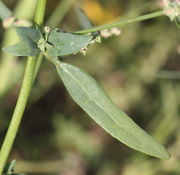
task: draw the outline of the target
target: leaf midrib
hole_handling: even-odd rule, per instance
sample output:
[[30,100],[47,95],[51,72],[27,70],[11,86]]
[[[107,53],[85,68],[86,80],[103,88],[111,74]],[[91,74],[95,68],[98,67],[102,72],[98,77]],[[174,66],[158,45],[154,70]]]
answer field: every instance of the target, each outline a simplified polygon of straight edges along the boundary
[[[90,100],[91,98],[93,102],[94,101],[98,107],[99,106],[104,112],[105,110],[106,115],[107,113],[109,117],[110,115],[110,117],[115,124],[116,125],[117,125],[123,129],[124,131],[128,133],[126,129],[118,124],[118,120],[117,122],[113,117],[113,115],[108,114],[108,112],[97,102],[96,101],[94,98],[92,98],[91,94],[90,96],[88,92],[86,92],[86,91],[81,85],[78,81],[79,80],[75,79],[72,75],[71,77],[71,73],[66,69],[64,69],[67,74],[69,74],[69,75],[82,89],[86,94],[86,95],[90,97]],[[136,139],[138,140],[138,137],[135,137],[134,135],[130,135],[132,136]]]

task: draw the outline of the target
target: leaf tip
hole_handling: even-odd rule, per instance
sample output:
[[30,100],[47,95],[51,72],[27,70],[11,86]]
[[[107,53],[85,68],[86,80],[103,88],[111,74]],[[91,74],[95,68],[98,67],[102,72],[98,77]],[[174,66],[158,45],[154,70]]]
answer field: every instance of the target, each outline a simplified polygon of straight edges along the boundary
[[150,154],[151,156],[156,157],[163,160],[168,160],[171,156],[169,152],[167,150],[163,145],[159,144],[159,148],[158,146],[159,149],[155,152],[152,154]]
[[163,160],[167,160],[171,158],[171,156],[169,152],[165,149],[164,154],[160,157],[159,158]]

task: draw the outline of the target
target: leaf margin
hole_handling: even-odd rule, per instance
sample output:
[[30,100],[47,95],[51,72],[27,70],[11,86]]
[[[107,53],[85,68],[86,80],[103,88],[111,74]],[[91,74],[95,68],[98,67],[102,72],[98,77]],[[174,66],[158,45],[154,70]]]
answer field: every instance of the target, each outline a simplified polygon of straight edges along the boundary
[[[92,117],[90,112],[86,111],[80,103],[78,102],[77,101],[73,95],[73,91],[69,86],[67,82],[63,76],[64,73],[68,73],[66,69],[69,67],[71,70],[71,68],[79,71],[84,74],[88,77],[96,84],[98,85],[95,79],[92,78],[89,74],[82,70],[76,67],[66,63],[62,63],[62,62],[56,65],[58,73],[62,80],[70,95],[77,104],[93,119],[112,136],[118,140],[131,148],[149,155],[162,159],[168,159],[170,156],[166,149],[161,144],[156,141],[148,134],[142,129],[129,117],[128,117],[126,113],[125,113],[116,106],[115,107],[114,109],[118,110],[122,114],[121,117],[124,116],[122,117],[126,118],[126,122],[128,121],[132,123],[136,130],[137,131],[138,129],[141,134],[139,135],[142,136],[142,135],[146,137],[145,141],[148,141],[153,142],[149,145],[153,145],[151,149],[153,149],[150,151],[148,151],[149,143],[148,144],[144,142],[139,141],[140,145],[141,143],[145,144],[146,148],[144,148],[140,146],[138,146],[138,143],[135,147],[131,142],[131,145],[125,141],[122,141],[122,138],[118,138],[116,134],[112,134],[111,131],[103,126]],[[113,105],[114,105],[111,100],[107,95],[105,92],[105,97],[106,95],[108,100],[109,99]],[[134,131],[131,131],[131,134],[134,134]],[[154,148],[157,151],[152,151]],[[138,136],[136,136],[136,139],[138,139]],[[100,87],[97,88],[99,88],[104,92]],[[77,79],[80,80],[81,80],[81,78]],[[113,124],[112,127],[114,127]],[[133,129],[132,127],[131,129]],[[72,75],[73,77],[73,74]]]

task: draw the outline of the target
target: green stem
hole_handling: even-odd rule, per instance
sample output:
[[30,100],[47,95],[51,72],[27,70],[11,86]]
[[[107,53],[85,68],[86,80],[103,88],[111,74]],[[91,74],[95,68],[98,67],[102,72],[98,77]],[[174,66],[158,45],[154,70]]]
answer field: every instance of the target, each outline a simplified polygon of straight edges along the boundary
[[[51,16],[49,18],[46,24],[46,25],[50,25],[54,24],[52,25],[56,26],[61,22],[68,11],[75,1],[78,1],[76,0],[63,0],[61,1],[60,1],[56,8],[53,12]],[[38,57],[36,67],[36,69],[34,77],[35,79],[37,75],[40,67],[42,63],[43,58],[43,54],[40,54]]]
[[161,9],[160,11],[154,12],[149,14],[136,17],[127,19],[125,20],[117,21],[113,23],[106,24],[99,26],[88,29],[82,30],[75,32],[77,34],[84,34],[98,31],[106,29],[109,29],[115,27],[121,27],[126,25],[129,24],[137,22],[142,21],[153,18],[158,17],[164,15],[164,13]]
[[55,59],[53,58],[49,55],[47,54],[49,53],[45,52],[42,54],[51,62],[56,66],[60,63],[60,60]]
[[12,16],[12,12],[8,9],[2,1],[0,1],[0,18],[3,19],[3,20]]
[[[4,168],[10,152],[16,136],[17,134],[18,129],[20,125],[22,118],[27,102],[32,86],[34,77],[36,64],[37,58],[35,57],[28,57],[23,81],[19,96],[17,102],[8,130],[1,148],[0,155],[0,175],[2,175],[3,171]],[[38,25],[42,25],[44,17],[45,12],[46,2],[48,0],[38,0],[36,14],[34,22],[38,24]]]
[[40,53],[37,58],[36,66],[35,70],[33,84],[34,82],[35,81],[39,70],[44,56],[42,55],[44,54]]

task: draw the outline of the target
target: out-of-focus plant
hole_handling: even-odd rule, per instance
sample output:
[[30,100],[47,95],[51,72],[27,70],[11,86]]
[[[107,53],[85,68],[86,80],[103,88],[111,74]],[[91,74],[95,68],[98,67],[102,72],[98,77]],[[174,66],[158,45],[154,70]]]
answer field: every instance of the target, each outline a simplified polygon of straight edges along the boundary
[[[47,26],[43,27],[43,19],[45,11],[46,0],[39,0],[37,6],[37,10],[35,20],[35,24],[29,27],[29,22],[22,20],[18,20],[13,17],[8,17],[12,15],[9,10],[1,3],[1,8],[4,9],[4,13],[0,14],[3,19],[3,23],[5,27],[14,27],[19,37],[20,42],[14,45],[3,48],[3,50],[16,56],[29,56],[21,90],[15,110],[6,136],[1,149],[0,156],[0,175],[2,173],[16,135],[21,121],[22,117],[36,74],[36,72],[39,67],[36,70],[36,64],[38,55],[43,55],[51,62],[55,65],[59,75],[74,101],[92,118],[111,135],[123,143],[134,149],[149,155],[163,159],[168,159],[169,155],[165,148],[156,141],[129,118],[128,115],[114,105],[111,100],[93,78],[89,74],[74,66],[61,61],[61,57],[66,55],[75,54],[78,52],[85,54],[89,47],[96,42],[100,42],[100,33],[106,37],[114,34],[119,35],[120,34],[116,27],[120,27],[132,23],[158,17],[165,14],[162,10],[145,15],[99,26],[93,27],[91,23],[81,10],[77,11],[81,24],[86,29],[71,33],[65,32],[57,28],[51,28]],[[173,6],[175,16],[171,14],[170,18],[176,22],[179,20],[179,0]],[[7,13],[8,18],[3,16]],[[21,26],[25,24],[26,28]]]
[[175,21],[178,26],[180,26],[180,1],[178,0],[163,0],[164,7],[164,11],[167,16],[172,20],[170,21]]

